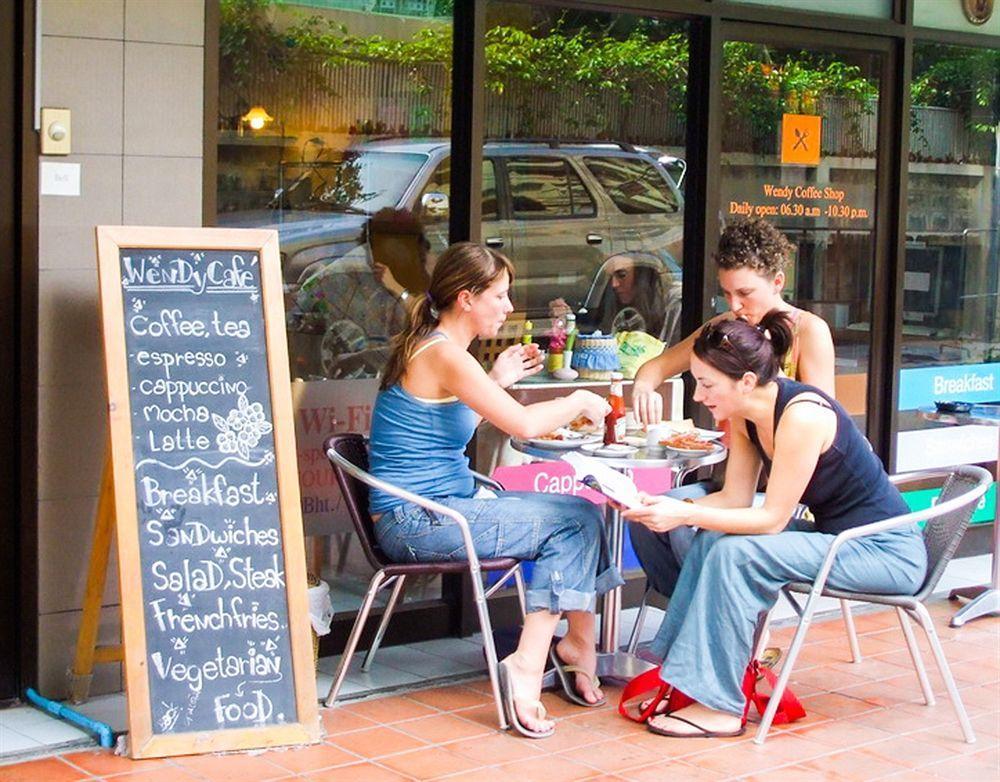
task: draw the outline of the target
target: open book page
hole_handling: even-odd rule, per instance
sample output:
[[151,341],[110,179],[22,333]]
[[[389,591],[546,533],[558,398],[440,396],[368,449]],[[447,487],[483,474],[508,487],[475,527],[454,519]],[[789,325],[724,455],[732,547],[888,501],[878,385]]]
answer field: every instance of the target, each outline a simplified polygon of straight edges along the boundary
[[595,459],[572,451],[561,458],[573,467],[576,480],[613,500],[624,507],[631,508],[641,506],[638,489],[629,477]]
[[[626,475],[591,457],[575,452],[571,452],[562,456],[562,459],[572,466],[577,481],[598,492],[626,508],[642,507],[638,489],[633,481]],[[668,497],[661,497],[662,502],[681,504],[681,500]]]

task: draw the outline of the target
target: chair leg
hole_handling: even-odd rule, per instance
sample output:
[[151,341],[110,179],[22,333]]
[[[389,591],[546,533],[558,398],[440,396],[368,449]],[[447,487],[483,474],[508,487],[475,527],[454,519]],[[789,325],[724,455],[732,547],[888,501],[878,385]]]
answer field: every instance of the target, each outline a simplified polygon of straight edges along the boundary
[[760,746],[764,743],[793,670],[795,662],[800,651],[811,622],[819,596],[818,594],[811,593],[801,613],[801,617],[778,677],[777,681],[754,738],[754,743]]
[[759,629],[757,640],[752,658],[754,660],[759,660],[768,644],[770,636],[770,621],[774,608],[772,607],[763,617]]
[[648,588],[644,593],[638,611],[637,617],[630,636],[627,647],[627,654],[634,655],[642,633],[648,608],[647,598],[649,593]]
[[379,570],[373,576],[370,582],[369,587],[349,637],[329,691],[324,702],[324,707],[332,707],[335,702],[347,673],[348,669],[376,595],[381,588],[385,579],[384,571]]
[[522,621],[526,616],[526,596],[523,575],[520,565],[518,565],[514,573],[515,585],[522,618]]
[[847,600],[841,598],[840,603],[842,616],[847,634],[853,663],[857,664],[862,662],[862,657],[857,634],[850,605]]
[[375,656],[381,644],[391,616],[403,591],[406,577],[400,575],[395,577],[395,584],[385,607],[384,612],[375,636],[361,666],[363,672],[369,671]]
[[908,616],[904,609],[897,607],[897,613],[901,628],[904,635],[926,705],[933,706],[936,702],[927,674],[925,666]]
[[483,645],[500,728],[505,731],[509,727],[500,690],[498,672],[498,661],[487,603],[480,573],[474,571],[470,568],[472,585],[479,622],[483,636]]
[[923,603],[917,603],[915,608],[912,612],[925,631],[936,661],[967,743],[975,743],[976,739],[963,703],[935,629],[933,624],[933,620]]

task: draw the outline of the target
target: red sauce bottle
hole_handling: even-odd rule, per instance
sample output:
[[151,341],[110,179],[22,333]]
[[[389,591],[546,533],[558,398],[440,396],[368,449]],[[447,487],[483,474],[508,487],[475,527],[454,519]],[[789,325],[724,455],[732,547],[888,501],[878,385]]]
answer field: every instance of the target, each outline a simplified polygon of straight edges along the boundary
[[623,393],[623,374],[619,372],[611,372],[611,384],[608,399],[611,409],[605,420],[605,426],[604,441],[605,445],[613,444],[622,442],[625,434],[625,405]]

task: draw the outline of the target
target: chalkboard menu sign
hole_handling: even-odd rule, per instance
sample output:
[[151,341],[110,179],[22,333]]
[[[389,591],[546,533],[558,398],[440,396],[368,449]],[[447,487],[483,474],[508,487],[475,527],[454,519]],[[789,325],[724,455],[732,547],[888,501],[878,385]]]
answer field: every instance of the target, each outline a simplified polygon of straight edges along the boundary
[[303,546],[276,234],[267,230],[103,228],[97,229],[107,369],[132,756],[143,757],[315,741],[318,731]]

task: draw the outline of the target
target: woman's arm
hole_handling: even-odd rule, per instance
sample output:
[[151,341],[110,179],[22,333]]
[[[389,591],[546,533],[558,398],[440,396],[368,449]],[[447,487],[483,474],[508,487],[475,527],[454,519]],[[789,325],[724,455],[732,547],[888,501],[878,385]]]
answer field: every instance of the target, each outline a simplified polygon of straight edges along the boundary
[[[632,405],[640,422],[646,424],[659,423],[662,419],[662,398],[656,390],[667,379],[683,372],[690,368],[693,345],[702,328],[700,328],[680,342],[667,348],[658,356],[648,361],[641,366],[635,377],[632,394]],[[726,313],[708,321],[710,323],[730,315]]]
[[831,333],[828,325],[822,318],[804,311],[801,317],[799,341],[800,341],[797,371],[799,381],[818,388],[832,397],[835,397],[835,351]]
[[429,359],[433,361],[440,384],[447,393],[454,395],[481,416],[506,433],[524,439],[545,434],[582,414],[599,424],[610,409],[608,402],[589,391],[578,390],[565,397],[522,406],[485,372],[477,360],[468,352],[451,343],[441,342],[425,351]]
[[[721,507],[709,502],[715,494],[686,504],[681,508],[674,503],[657,502],[622,514],[628,519],[641,522],[655,531],[665,531],[686,524],[731,534],[776,534],[785,528],[814,472],[820,454],[832,441],[836,427],[836,417],[831,409],[811,404],[798,404],[787,408],[776,433],[774,459],[763,506],[758,508],[725,506]],[[736,481],[728,500],[746,497],[746,472],[743,466],[738,437],[734,438]],[[727,464],[727,486],[730,477]]]

